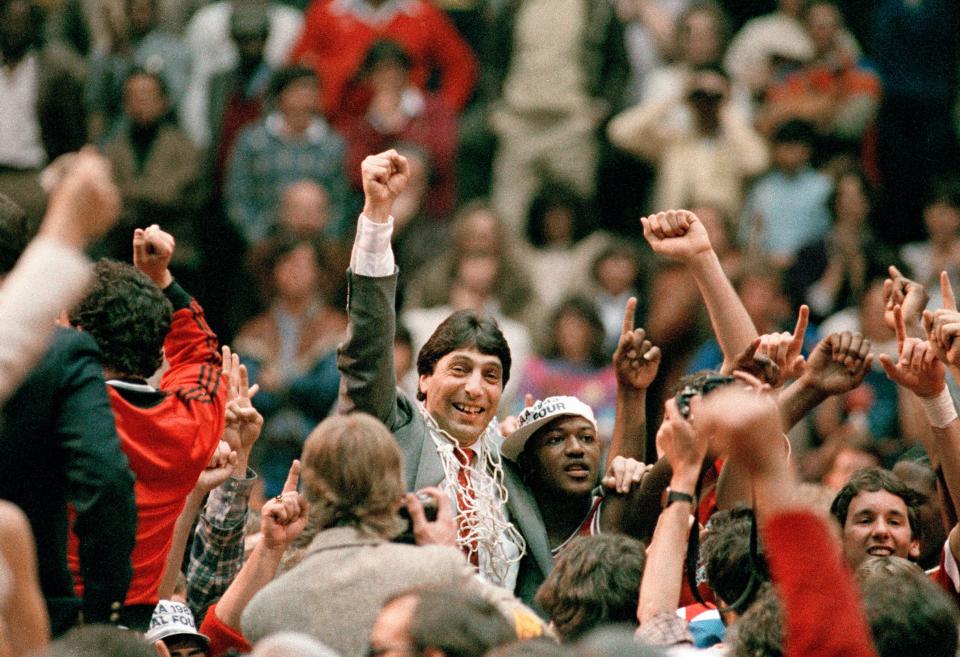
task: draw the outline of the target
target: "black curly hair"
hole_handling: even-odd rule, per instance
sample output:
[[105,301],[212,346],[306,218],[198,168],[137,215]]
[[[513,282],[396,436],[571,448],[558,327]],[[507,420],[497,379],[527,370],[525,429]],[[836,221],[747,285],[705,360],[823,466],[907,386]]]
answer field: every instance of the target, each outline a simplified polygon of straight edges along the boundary
[[101,259],[96,264],[94,285],[87,295],[70,313],[70,324],[81,328],[95,339],[101,351],[104,366],[124,377],[149,378],[162,364],[164,339],[171,325],[173,310],[172,304],[150,278],[130,265],[109,259]]

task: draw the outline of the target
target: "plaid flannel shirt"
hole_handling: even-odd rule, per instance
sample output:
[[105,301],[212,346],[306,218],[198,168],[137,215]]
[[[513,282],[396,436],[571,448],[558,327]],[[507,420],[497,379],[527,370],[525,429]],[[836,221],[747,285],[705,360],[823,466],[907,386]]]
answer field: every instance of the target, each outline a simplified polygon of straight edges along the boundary
[[646,621],[636,630],[635,637],[645,643],[664,647],[687,646],[693,646],[693,637],[690,631],[686,620],[671,612],[662,612],[655,615]]
[[246,479],[232,478],[211,492],[201,512],[195,530],[187,573],[187,601],[199,625],[210,605],[219,599],[241,569],[244,559],[244,538],[250,492],[257,478],[256,473],[248,467]]

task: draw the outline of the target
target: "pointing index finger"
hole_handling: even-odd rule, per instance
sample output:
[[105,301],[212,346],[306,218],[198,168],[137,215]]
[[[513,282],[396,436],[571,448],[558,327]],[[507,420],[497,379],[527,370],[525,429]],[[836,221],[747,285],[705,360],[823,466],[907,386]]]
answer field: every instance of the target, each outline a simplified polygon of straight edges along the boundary
[[952,288],[947,271],[942,271],[940,277],[941,289],[943,305],[944,308],[949,310],[956,311],[957,307],[956,298],[952,289]]
[[809,307],[805,304],[800,306],[798,317],[794,332],[792,341],[795,345],[802,344],[809,320]]
[[905,324],[903,319],[902,310],[900,305],[896,305],[894,308],[895,328],[898,347],[898,353],[902,351],[904,343],[907,337],[906,332]]
[[633,331],[635,323],[635,314],[637,303],[637,298],[631,296],[627,301],[625,308],[622,327],[622,331],[621,335],[625,335]]
[[288,475],[282,490],[284,492],[297,492],[301,469],[301,464],[299,460],[294,460],[288,472]]

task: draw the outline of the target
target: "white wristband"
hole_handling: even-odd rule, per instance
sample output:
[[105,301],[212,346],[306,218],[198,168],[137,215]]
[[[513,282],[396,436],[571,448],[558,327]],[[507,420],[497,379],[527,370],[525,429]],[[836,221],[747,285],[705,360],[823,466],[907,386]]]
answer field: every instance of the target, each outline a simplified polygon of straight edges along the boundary
[[928,398],[918,397],[921,403],[931,426],[938,429],[942,429],[958,418],[958,414],[955,408],[953,400],[948,388],[944,387],[943,391],[934,397]]

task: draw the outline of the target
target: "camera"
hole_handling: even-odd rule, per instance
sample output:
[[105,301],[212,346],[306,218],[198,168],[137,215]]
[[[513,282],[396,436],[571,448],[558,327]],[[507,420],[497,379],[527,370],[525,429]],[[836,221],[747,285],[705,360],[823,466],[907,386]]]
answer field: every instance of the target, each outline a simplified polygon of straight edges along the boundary
[[[404,531],[394,539],[395,542],[411,544],[415,543],[413,532],[413,523],[406,505],[400,507],[398,513],[404,525]],[[435,521],[437,517],[437,500],[432,496],[426,493],[418,491],[414,494],[423,506],[426,519],[431,522]]]
[[675,401],[681,414],[685,419],[689,419],[690,413],[690,405],[692,398],[698,395],[705,396],[714,390],[730,383],[736,380],[733,376],[717,374],[706,374],[695,378],[682,388],[675,396]]

